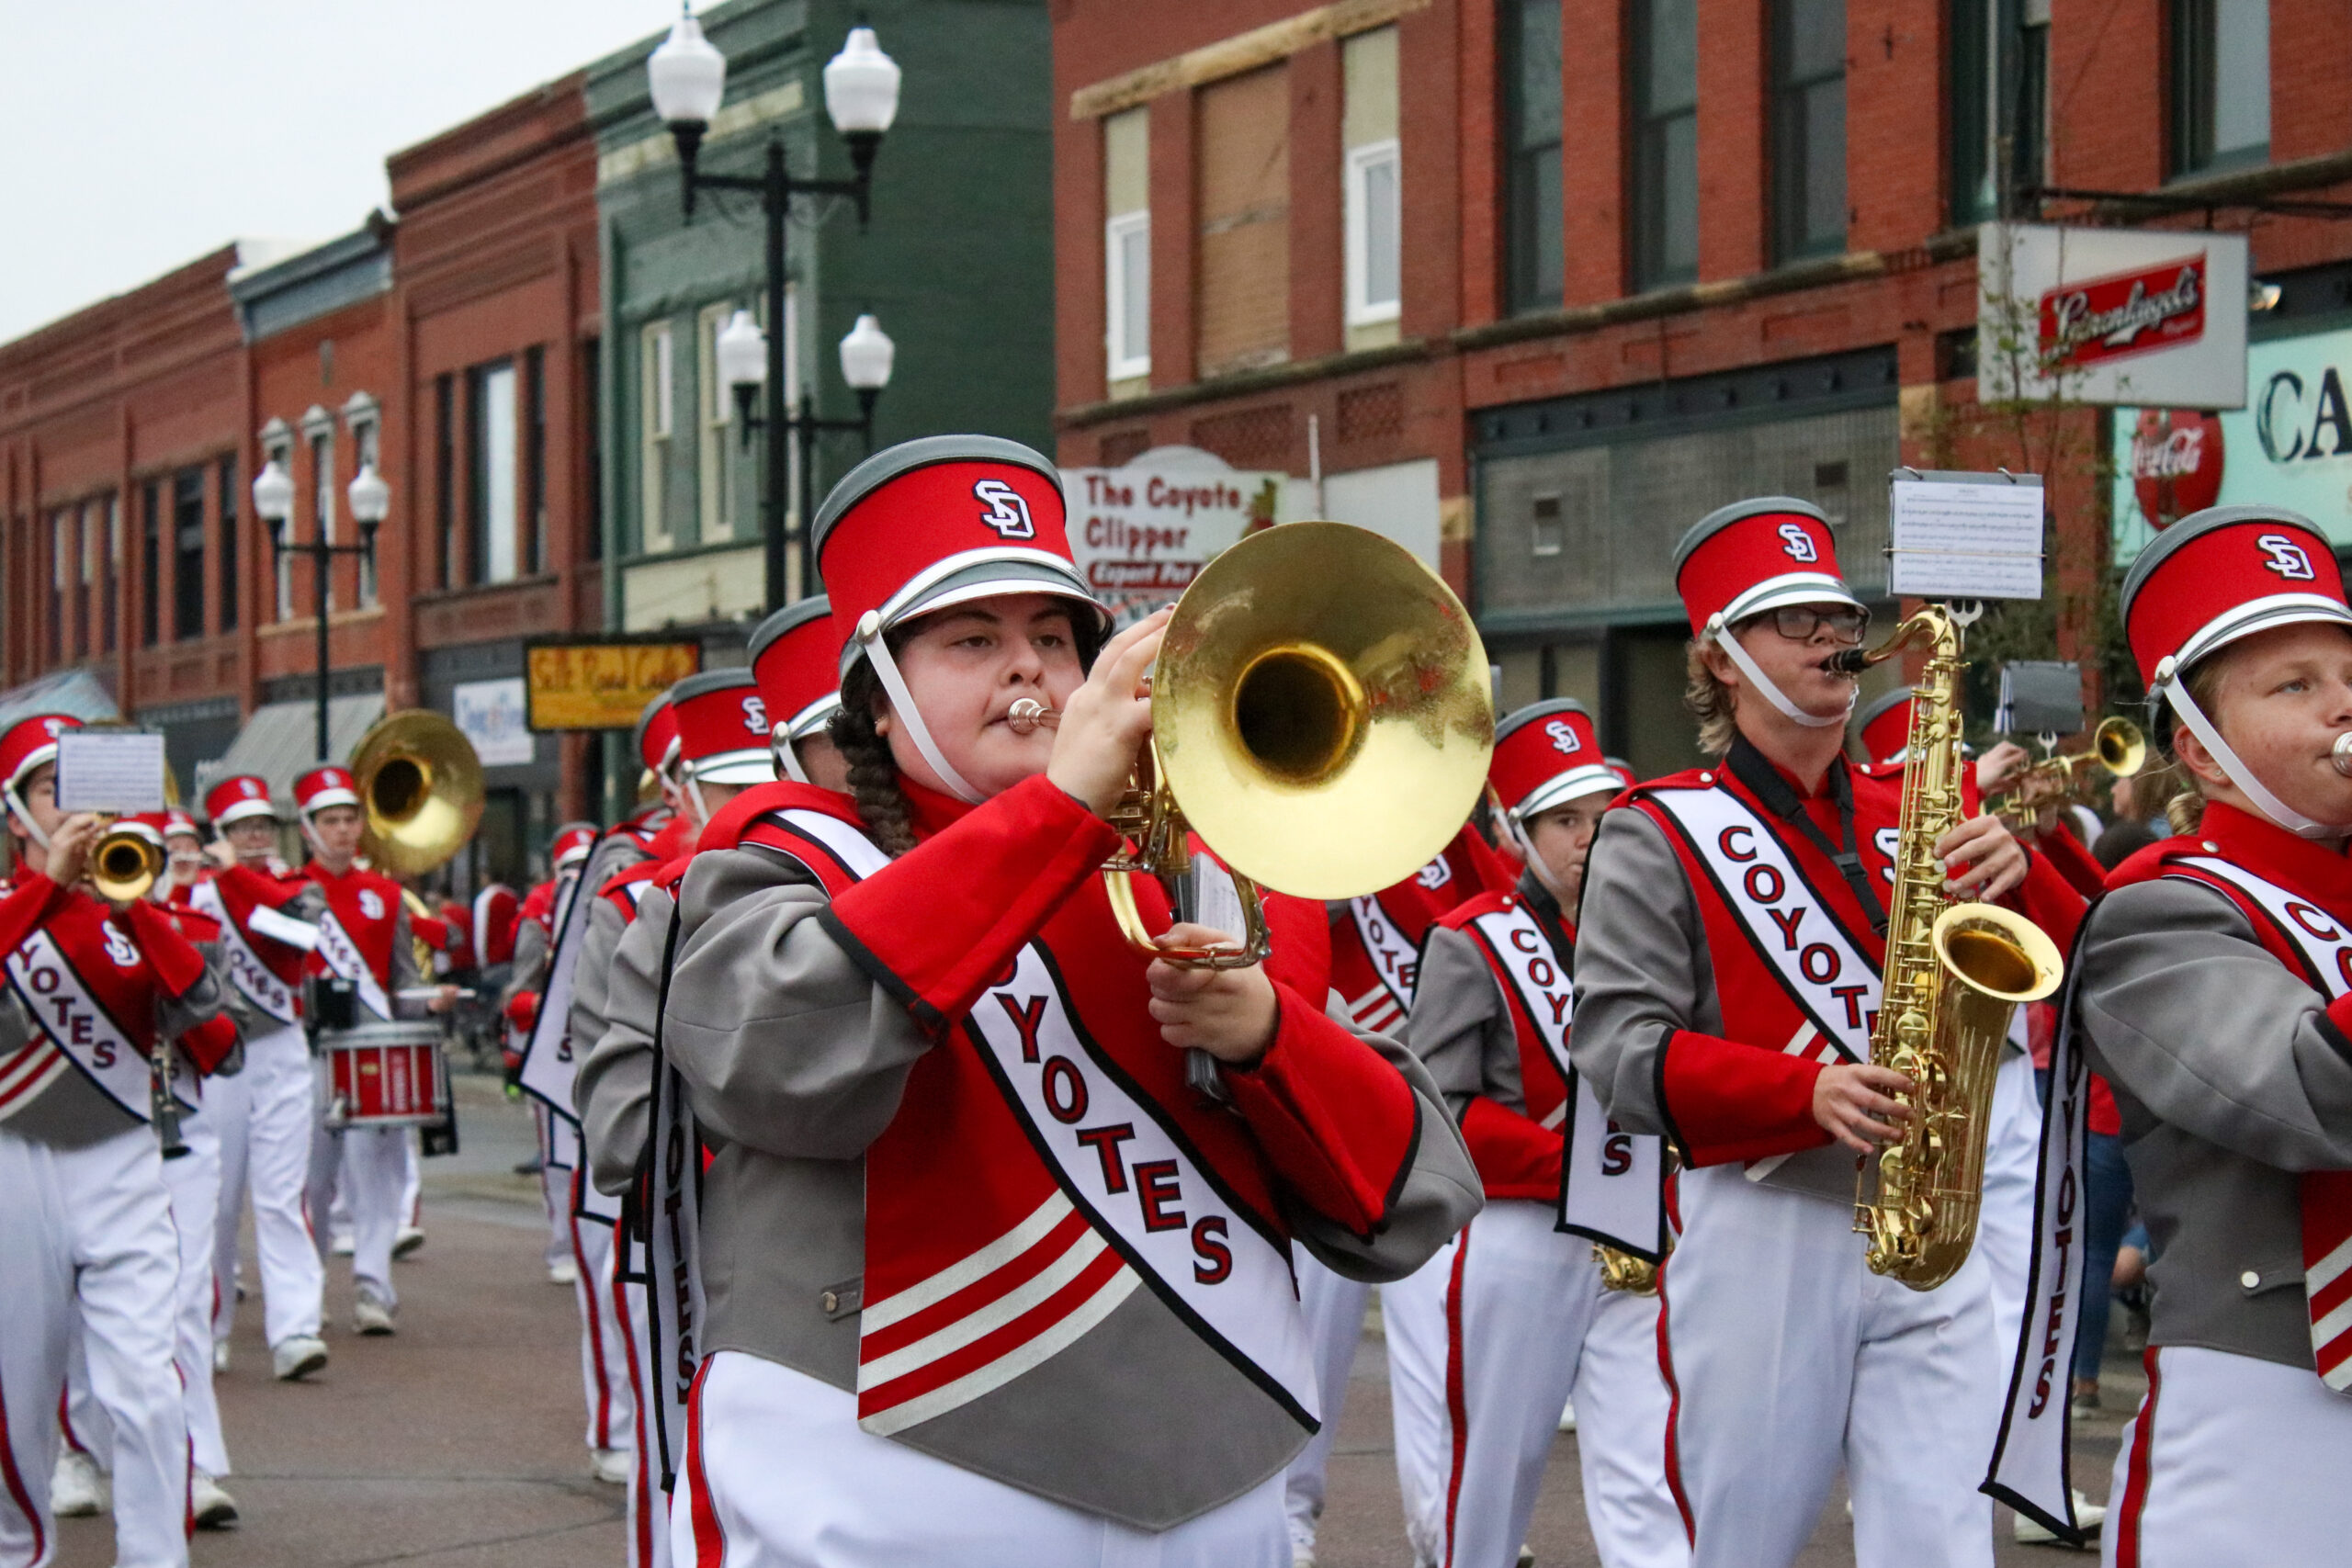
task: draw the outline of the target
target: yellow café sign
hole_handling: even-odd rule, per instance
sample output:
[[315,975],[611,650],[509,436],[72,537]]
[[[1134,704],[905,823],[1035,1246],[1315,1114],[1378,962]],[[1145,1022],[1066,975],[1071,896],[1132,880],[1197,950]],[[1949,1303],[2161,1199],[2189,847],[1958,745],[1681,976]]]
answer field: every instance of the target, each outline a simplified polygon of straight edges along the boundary
[[678,681],[699,671],[702,652],[698,641],[616,639],[556,640],[531,643],[526,649],[526,685],[529,729],[536,731],[627,729],[634,727],[645,705]]

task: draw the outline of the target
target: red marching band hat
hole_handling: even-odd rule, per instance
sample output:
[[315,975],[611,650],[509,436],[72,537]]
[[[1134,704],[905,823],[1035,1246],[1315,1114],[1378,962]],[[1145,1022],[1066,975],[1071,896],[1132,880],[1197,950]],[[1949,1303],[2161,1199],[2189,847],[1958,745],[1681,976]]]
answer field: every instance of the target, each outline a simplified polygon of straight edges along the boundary
[[117,820],[116,830],[132,832],[160,850],[165,848],[165,835],[170,830],[168,812],[143,812],[123,816]]
[[1826,517],[1816,506],[1792,497],[1776,496],[1749,499],[1716,510],[1690,529],[1679,543],[1674,556],[1676,589],[1685,606],[1694,637],[1705,635],[1718,614],[1726,627],[1761,613],[1792,604],[1835,603],[1862,607],[1842,581]]
[[688,781],[697,784],[750,784],[772,782],[775,776],[769,744],[771,728],[767,709],[750,670],[731,669],[697,673],[678,682],[670,690],[671,710],[675,714],[679,735],[681,766]]
[[636,739],[642,768],[658,775],[666,773],[678,750],[679,739],[676,716],[671,706],[672,693],[666,692],[648,705],[638,722]]
[[1616,794],[1632,782],[1604,757],[1592,719],[1580,704],[1567,698],[1537,703],[1510,714],[1498,725],[1488,777],[1504,809],[1521,824],[1549,808],[1593,794]]
[[199,838],[200,832],[194,816],[183,807],[172,806],[165,809],[164,831],[166,837],[182,836]]
[[2185,679],[2197,662],[2239,638],[2258,631],[2305,621],[2352,626],[2341,573],[2330,541],[2312,521],[2288,509],[2239,505],[2207,509],[2182,519],[2158,536],[2135,559],[2123,583],[2121,605],[2125,632],[2152,701],[2165,703],[2259,809],[2280,826],[2305,837],[2333,837],[2341,831],[2313,821],[2282,804],[2236,755],[2190,695]]
[[41,766],[55,761],[58,738],[68,730],[84,728],[84,721],[69,715],[38,715],[19,721],[0,737],[0,795],[5,797],[6,809],[17,818],[37,843],[46,847],[47,838],[24,806],[20,791],[26,779]]
[[1905,685],[1881,694],[1860,708],[1854,718],[1854,727],[1867,761],[1884,764],[1897,761],[1907,749],[1911,718],[1911,701],[1915,689]]
[[585,860],[591,852],[598,836],[598,830],[592,823],[571,823],[559,830],[552,841],[550,851],[552,867],[559,874]]
[[808,783],[791,743],[823,728],[840,706],[838,685],[838,647],[829,597],[820,594],[790,604],[770,615],[755,630],[749,643],[750,665],[771,721],[771,742],[779,775]]
[[338,765],[325,764],[308,770],[294,781],[293,789],[298,813],[306,820],[320,810],[339,806],[359,807],[359,798],[355,782],[347,770]]
[[217,831],[235,822],[255,817],[277,818],[267,782],[256,775],[233,775],[216,784],[205,795],[204,810]]
[[939,752],[896,668],[884,637],[891,628],[914,617],[988,596],[1038,592],[1076,601],[1106,630],[1110,617],[1083,582],[1068,544],[1065,501],[1057,470],[1047,458],[1021,444],[990,436],[957,434],[908,441],[866,459],[837,483],[818,515],[812,536],[839,644],[839,671],[844,676],[861,657],[869,660],[896,713],[925,760],[956,794],[975,804],[981,798]]

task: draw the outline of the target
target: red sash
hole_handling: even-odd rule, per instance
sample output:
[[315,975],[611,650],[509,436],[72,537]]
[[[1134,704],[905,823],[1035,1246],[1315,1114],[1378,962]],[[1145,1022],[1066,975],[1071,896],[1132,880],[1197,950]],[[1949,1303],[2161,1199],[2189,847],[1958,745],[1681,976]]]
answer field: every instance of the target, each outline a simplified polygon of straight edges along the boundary
[[[77,1069],[122,1111],[142,1123],[152,1117],[152,1057],[158,1040],[154,1014],[158,986],[153,971],[131,936],[108,919],[103,907],[86,896],[68,895],[51,909],[45,923],[5,958],[6,982],[36,1028],[36,1035],[0,1063],[0,1122],[22,1108],[70,1066]],[[193,1110],[199,1097],[193,1072],[175,1055],[172,1089],[185,1109]]]
[[403,897],[398,882],[357,866],[337,877],[314,860],[304,870],[323,894],[328,908],[319,922],[320,942],[311,956],[311,973],[334,975],[355,984],[362,1007],[389,1021],[394,1010],[386,990],[393,974],[393,946]]
[[231,981],[259,1010],[287,1025],[300,1021],[300,982],[305,956],[302,951],[253,931],[252,923],[256,908],[278,909],[298,896],[303,884],[300,879],[273,879],[242,866],[198,884],[189,897],[192,907],[220,923],[224,954]]

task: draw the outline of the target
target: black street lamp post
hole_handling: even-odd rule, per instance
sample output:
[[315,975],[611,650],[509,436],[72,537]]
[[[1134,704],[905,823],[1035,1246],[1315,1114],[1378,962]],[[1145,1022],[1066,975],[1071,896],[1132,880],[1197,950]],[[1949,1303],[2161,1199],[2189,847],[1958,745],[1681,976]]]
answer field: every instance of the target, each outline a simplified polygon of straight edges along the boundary
[[[856,27],[823,73],[828,115],[847,145],[854,174],[846,180],[803,178],[791,174],[781,138],[771,135],[759,175],[709,175],[697,169],[698,152],[724,94],[725,62],[690,13],[683,16],[647,63],[654,110],[670,128],[681,164],[684,212],[691,222],[698,190],[744,191],[759,197],[765,225],[765,332],[740,311],[727,331],[738,340],[726,374],[742,414],[745,442],[755,425],[765,434],[763,491],[765,603],[776,609],[802,592],[801,536],[809,522],[813,440],[819,431],[849,430],[864,434],[870,448],[874,401],[888,375],[888,339],[883,339],[881,379],[850,384],[858,391],[862,414],[855,420],[818,420],[809,412],[806,390],[798,415],[787,412],[784,327],[786,276],[786,220],[797,196],[842,196],[854,201],[862,228],[869,216],[871,165],[898,107],[899,69],[879,48],[871,28]],[[802,498],[796,522],[789,502],[790,474],[782,443],[789,436],[799,442]],[[764,417],[753,420],[750,406],[763,384],[766,389]],[[765,339],[746,362],[747,341],[739,332]],[[858,324],[880,336],[871,315]],[[845,375],[850,364],[849,339],[842,344]]]
[[290,542],[286,536],[294,501],[294,486],[281,461],[273,457],[253,482],[254,510],[269,527],[274,572],[282,555],[307,554],[313,563],[316,634],[316,757],[321,763],[331,761],[329,676],[331,664],[329,607],[333,559],[340,555],[373,561],[377,532],[389,512],[390,489],[371,463],[365,465],[345,491],[352,513],[361,530],[358,543],[336,544],[326,538],[322,528],[312,539]]

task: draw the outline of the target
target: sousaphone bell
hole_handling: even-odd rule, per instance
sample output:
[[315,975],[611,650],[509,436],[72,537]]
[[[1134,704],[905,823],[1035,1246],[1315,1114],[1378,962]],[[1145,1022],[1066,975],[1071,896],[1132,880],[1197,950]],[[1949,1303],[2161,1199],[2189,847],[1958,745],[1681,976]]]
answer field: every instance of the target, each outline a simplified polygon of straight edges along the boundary
[[446,863],[473,837],[482,814],[485,794],[482,766],[471,743],[449,719],[429,710],[404,710],[386,716],[368,730],[351,754],[350,770],[359,795],[364,820],[362,852],[377,869],[398,879],[422,874]]

